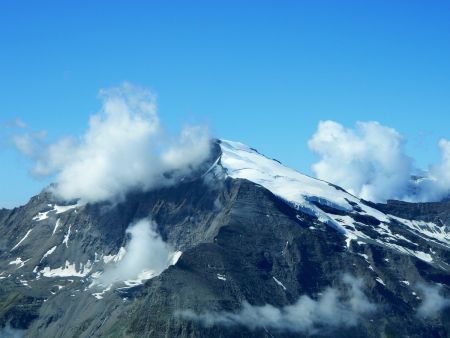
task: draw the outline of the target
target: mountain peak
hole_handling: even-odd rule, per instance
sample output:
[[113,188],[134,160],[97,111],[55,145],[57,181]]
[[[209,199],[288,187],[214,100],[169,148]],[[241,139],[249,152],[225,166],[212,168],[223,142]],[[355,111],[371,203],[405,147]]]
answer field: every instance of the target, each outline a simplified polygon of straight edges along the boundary
[[[449,257],[450,235],[444,222],[450,218],[446,204],[374,204],[355,197],[336,185],[307,176],[239,142],[216,140],[209,158],[187,176],[149,191],[135,190],[116,203],[63,204],[46,191],[21,208],[0,211],[0,326],[6,325],[25,330],[30,337],[48,336],[71,337],[77,331],[81,337],[154,336],[180,336],[269,337],[266,330],[273,329],[290,338],[313,332],[345,337],[362,335],[378,338],[378,329],[389,322],[389,328],[382,329],[383,335],[392,332],[404,337],[412,327],[426,337],[447,329],[446,321],[439,321],[439,329],[417,318],[416,309],[427,303],[426,289],[446,304],[435,283],[447,283],[450,272]],[[344,315],[333,320],[323,310],[324,304]],[[388,306],[392,317],[386,319],[375,310]],[[309,323],[294,320],[308,308]],[[277,323],[266,316],[268,310],[280,314]],[[364,311],[354,310],[354,302],[364,305]],[[433,285],[429,289],[420,285]]]

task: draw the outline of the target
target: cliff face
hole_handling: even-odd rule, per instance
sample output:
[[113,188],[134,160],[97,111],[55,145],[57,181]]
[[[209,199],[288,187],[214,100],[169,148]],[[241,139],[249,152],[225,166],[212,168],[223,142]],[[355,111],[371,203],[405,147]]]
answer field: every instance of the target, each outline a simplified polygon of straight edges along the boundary
[[[450,234],[447,230],[449,216],[448,202],[416,205],[393,202],[383,205],[361,201],[340,188],[294,172],[242,145],[225,141],[217,144],[214,154],[197,175],[173,185],[148,192],[135,192],[119,203],[81,205],[59,201],[46,191],[31,199],[27,205],[13,210],[0,210],[0,327],[11,327],[27,337],[276,337],[320,336],[367,337],[427,336],[446,337],[450,332],[450,313],[446,308],[450,282]],[[126,231],[132,223],[143,219],[152,220],[155,230],[178,259],[171,260],[164,271],[133,280],[120,280],[109,286],[98,282],[106,272],[129,256],[134,235]]]

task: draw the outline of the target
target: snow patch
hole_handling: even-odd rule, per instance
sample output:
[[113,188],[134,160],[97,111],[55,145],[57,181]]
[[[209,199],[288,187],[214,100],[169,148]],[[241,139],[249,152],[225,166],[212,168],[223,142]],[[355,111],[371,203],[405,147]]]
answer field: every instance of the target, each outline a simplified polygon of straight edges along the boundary
[[389,214],[389,217],[405,225],[414,233],[427,240],[431,239],[440,243],[443,243],[450,246],[450,232],[446,231],[444,227],[441,227],[436,224],[432,222],[419,221],[415,220],[409,220],[398,217]]
[[70,205],[66,206],[63,206],[48,204],[49,208],[53,206],[53,209],[43,212],[39,212],[36,216],[31,219],[35,221],[40,221],[45,220],[49,218],[49,213],[51,213],[60,214],[76,208],[80,206],[79,204]]
[[226,281],[227,280],[225,275],[217,274],[217,279],[224,281]]
[[377,276],[376,281],[384,286],[386,286],[386,285],[383,280],[379,277],[378,278]]
[[56,211],[56,214],[59,214],[64,213],[72,209],[74,209],[80,206],[79,204],[70,205],[64,206],[60,206],[55,204],[54,207],[53,211]]
[[349,233],[347,233],[346,236],[346,241],[345,239],[346,245],[347,246],[345,247],[350,248],[350,245],[352,240],[356,240],[358,238],[355,234]]
[[59,268],[53,269],[49,267],[45,267],[39,272],[45,277],[84,277],[88,275],[92,269],[92,265],[89,259],[86,264],[80,263],[80,268],[78,272],[76,268],[76,263],[71,263],[66,260],[65,266]]
[[109,286],[101,292],[91,294],[97,299],[100,300],[104,298],[105,297],[103,297],[105,293],[111,290],[111,286]]
[[367,261],[369,260],[369,256],[367,254],[363,254],[359,253],[357,254],[361,256]]
[[43,256],[40,261],[41,262],[47,257],[53,253],[57,247],[58,246],[54,246],[46,252]]
[[21,268],[31,259],[28,259],[24,261],[20,258],[22,257],[17,257],[14,261],[10,261],[9,264],[10,265],[18,265],[17,269]]
[[41,221],[49,218],[48,213],[51,211],[48,211],[44,212],[40,212],[35,216],[32,218],[32,220],[37,221]]
[[68,231],[64,237],[62,244],[65,244],[68,249],[68,243],[71,231],[71,225],[69,225]]
[[277,284],[282,287],[285,292],[287,289],[282,283],[283,282],[280,282],[277,278],[273,276],[272,279],[273,277],[273,279],[276,283]]
[[31,287],[28,283],[28,281],[24,280],[20,280],[19,278],[19,282],[24,286],[31,288]]
[[427,262],[431,263],[433,260],[432,256],[429,254],[419,251],[414,251],[416,257],[426,262]]
[[60,225],[60,219],[58,218],[55,224],[52,234],[52,236],[55,234]]
[[28,230],[24,237],[9,251],[11,251],[15,250],[28,236],[32,231],[34,229],[29,229],[31,230]]
[[178,261],[182,254],[182,251],[177,251],[169,255],[169,264],[170,266],[175,265]]

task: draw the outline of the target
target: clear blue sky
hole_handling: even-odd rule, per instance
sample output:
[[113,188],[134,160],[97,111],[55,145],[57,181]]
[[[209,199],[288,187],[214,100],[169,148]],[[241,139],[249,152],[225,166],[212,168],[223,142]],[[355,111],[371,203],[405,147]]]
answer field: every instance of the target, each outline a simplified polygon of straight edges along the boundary
[[39,191],[47,182],[34,180],[27,173],[31,165],[7,145],[11,122],[19,117],[35,130],[47,130],[50,140],[67,134],[78,135],[86,128],[88,116],[99,110],[98,89],[120,84],[124,80],[153,89],[159,96],[159,113],[166,126],[175,129],[182,123],[208,123],[215,136],[242,141],[304,172],[308,172],[314,158],[305,144],[316,128],[319,120],[332,119],[349,126],[360,120],[375,120],[397,129],[408,138],[407,150],[422,168],[439,157],[435,144],[439,137],[450,137],[450,2],[433,0],[321,1],[47,1],[4,1],[0,4],[0,207],[18,205]]

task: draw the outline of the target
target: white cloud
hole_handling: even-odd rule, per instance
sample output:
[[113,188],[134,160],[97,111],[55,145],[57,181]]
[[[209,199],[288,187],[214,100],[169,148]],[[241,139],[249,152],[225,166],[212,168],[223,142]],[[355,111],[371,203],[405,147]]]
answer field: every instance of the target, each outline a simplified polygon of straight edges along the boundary
[[205,159],[205,154],[209,154],[210,149],[210,145],[206,128],[195,126],[193,127],[186,127],[182,130],[178,139],[174,140],[173,144],[162,154],[162,160],[170,168],[183,171],[190,170],[192,166],[201,162]]
[[[125,83],[119,87],[99,91],[103,103],[100,113],[91,117],[87,131],[78,139],[66,138],[48,146],[42,151],[33,152],[26,139],[16,142],[16,146],[26,154],[34,158],[36,163],[33,172],[39,175],[47,175],[56,173],[56,186],[52,189],[56,195],[66,200],[79,199],[83,202],[113,201],[122,199],[129,191],[138,189],[143,191],[172,183],[178,178],[189,173],[192,168],[198,165],[209,156],[210,144],[207,127],[184,127],[179,136],[171,137],[165,133],[157,114],[155,96],[150,91]],[[164,173],[171,172],[170,179]]]
[[123,259],[111,266],[108,266],[98,280],[101,284],[108,285],[121,281],[145,279],[149,276],[157,276],[170,265],[175,253],[162,239],[156,231],[156,224],[152,221],[148,219],[142,219],[130,225],[126,231],[131,237],[129,242],[126,247],[126,252]]
[[33,157],[40,148],[41,148],[46,135],[45,131],[38,132],[27,132],[19,134],[12,135],[12,141],[17,150],[24,155],[31,157]]
[[344,128],[341,124],[331,121],[324,121],[319,123],[319,128],[308,142],[309,148],[320,156],[320,161],[311,167],[318,178],[340,185],[351,193],[368,200],[381,201],[391,198],[403,198],[410,179],[410,174],[412,170],[412,160],[402,152],[403,139],[399,133],[393,129],[383,126],[376,122],[358,122],[355,130]]
[[362,291],[362,281],[345,274],[343,281],[349,288],[348,292],[341,292],[333,288],[327,288],[316,300],[306,295],[300,297],[296,303],[280,308],[268,304],[263,306],[254,306],[244,302],[241,309],[237,312],[222,311],[218,312],[206,312],[198,314],[190,310],[180,311],[175,314],[189,320],[198,321],[208,327],[215,325],[230,326],[244,326],[250,329],[273,329],[279,331],[304,332],[313,333],[331,328],[355,326],[363,316],[372,313],[376,310],[376,306],[368,300]]
[[320,156],[320,160],[311,167],[317,178],[325,180],[340,186],[357,196],[364,199],[379,202],[383,202],[389,199],[396,199],[410,201],[437,201],[450,194],[450,141],[444,139],[440,140],[439,145],[442,157],[441,163],[429,167],[423,178],[417,181],[412,181],[412,176],[420,171],[413,167],[413,160],[404,151],[403,147],[405,140],[398,131],[375,122],[358,122],[355,129],[346,128],[335,121],[321,121],[317,130],[308,142],[309,148]]
[[14,135],[12,139],[13,142],[16,148],[23,154],[28,156],[32,155],[34,150],[33,143],[34,143],[29,134],[23,134],[19,135]]
[[438,201],[445,197],[449,197],[450,191],[450,141],[446,139],[441,139],[438,144],[441,155],[441,160],[439,164],[431,165],[428,170],[426,177],[426,179],[422,180],[417,183],[417,200],[424,201]]
[[422,298],[422,302],[417,310],[417,315],[421,317],[428,318],[436,317],[442,310],[450,306],[450,299],[446,298],[441,295],[442,287],[435,285],[435,286],[423,284],[419,284],[418,287],[420,289]]

